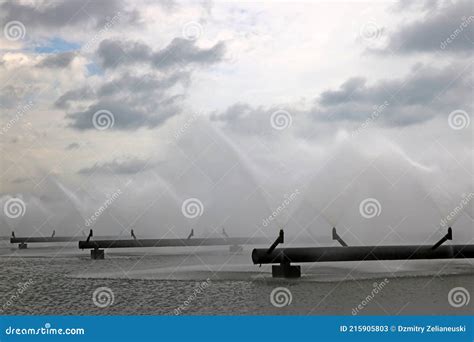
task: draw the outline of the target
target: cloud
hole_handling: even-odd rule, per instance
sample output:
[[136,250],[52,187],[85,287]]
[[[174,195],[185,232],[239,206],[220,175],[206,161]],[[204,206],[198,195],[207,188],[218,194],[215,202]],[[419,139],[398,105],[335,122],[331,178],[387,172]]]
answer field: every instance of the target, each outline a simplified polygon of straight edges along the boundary
[[309,125],[313,126],[320,123],[344,122],[359,124],[374,116],[380,124],[392,127],[407,126],[427,121],[437,116],[446,116],[455,109],[462,108],[468,112],[472,111],[473,106],[471,98],[470,77],[469,71],[470,61],[464,63],[460,62],[454,63],[442,68],[437,68],[416,64],[405,77],[382,79],[372,82],[363,77],[351,77],[341,84],[339,88],[323,91],[320,95],[313,99],[314,105],[307,109],[300,109],[297,105],[288,104],[279,106],[263,107],[253,107],[245,103],[238,103],[230,106],[224,111],[210,115],[210,120],[220,122],[236,131],[246,134],[262,134],[266,131],[271,131],[270,121],[272,113],[280,109],[288,112],[293,120],[293,124],[303,130]]
[[65,109],[69,107],[70,102],[88,100],[92,99],[94,97],[94,93],[92,89],[87,86],[77,89],[70,90],[65,93],[62,95],[55,101],[54,106],[58,108]]
[[65,117],[71,121],[69,127],[81,130],[94,129],[93,118],[95,113],[102,110],[112,112],[114,123],[111,129],[124,130],[131,130],[143,127],[153,128],[159,126],[169,118],[180,113],[183,95],[178,92],[188,84],[190,76],[188,72],[177,72],[164,76],[160,76],[153,74],[146,74],[138,75],[127,72],[103,83],[94,90],[87,86],[74,90],[69,91],[60,97],[55,103],[55,107],[66,109],[79,102],[88,101],[90,105],[85,109],[71,111]]
[[249,105],[245,103],[237,103],[227,108],[225,112],[218,114],[215,113],[211,114],[210,119],[213,121],[234,121],[246,116],[251,115],[252,107]]
[[19,178],[15,178],[12,182],[12,183],[17,184],[22,184],[30,180],[29,178],[25,177],[17,177]]
[[26,90],[21,87],[11,85],[7,85],[3,87],[2,86],[2,91],[0,93],[0,108],[12,108],[21,103],[25,91]]
[[99,174],[106,174],[110,173],[114,174],[125,175],[135,174],[144,171],[152,166],[148,161],[135,158],[125,158],[127,159],[120,160],[114,159],[113,161],[101,163],[97,163],[90,167],[84,168],[78,171],[78,174],[86,175]]
[[[420,52],[438,52],[445,51],[458,54],[467,54],[473,51],[474,44],[474,22],[472,2],[468,0],[462,0],[454,2],[434,2],[429,6],[423,6],[424,13],[423,17],[408,24],[400,26],[400,29],[390,35],[390,41],[388,47],[384,51],[388,53],[402,54]],[[404,6],[405,1],[399,6],[407,11],[412,11],[412,6]]]
[[470,64],[458,62],[443,68],[434,68],[416,64],[404,78],[383,79],[370,84],[365,78],[357,77],[351,78],[346,81],[336,90],[328,90],[323,92],[318,99],[313,115],[320,119],[332,121],[340,120],[365,121],[376,107],[388,102],[388,106],[379,117],[387,125],[403,126],[426,121],[437,115],[449,113],[457,108],[472,108],[470,89],[466,86],[469,81],[469,73],[468,68]]
[[68,145],[67,145],[65,149],[68,150],[72,150],[77,149],[81,146],[77,143],[76,142],[72,143]]
[[38,67],[43,68],[56,68],[60,69],[65,68],[69,66],[76,56],[76,52],[64,52],[62,53],[54,54],[46,56],[42,61],[37,64]]
[[71,120],[70,127],[80,130],[94,129],[93,118],[95,113],[105,110],[113,114],[114,125],[110,129],[125,130],[131,130],[143,127],[154,128],[165,122],[169,118],[179,113],[179,108],[177,104],[179,97],[166,98],[162,101],[147,104],[141,103],[134,103],[134,101],[124,101],[120,102],[101,100],[89,106],[86,110],[67,114],[66,117]]
[[195,46],[195,41],[188,40],[180,38],[176,38],[165,48],[155,53],[152,57],[153,65],[157,68],[167,68],[179,65],[196,64],[209,65],[221,61],[224,55],[225,49],[225,45],[223,42],[219,42],[209,49],[201,49]]
[[3,21],[7,22],[14,20],[21,22],[28,27],[28,32],[32,32],[32,28],[46,28],[50,29],[74,26],[86,24],[90,24],[94,27],[102,26],[110,16],[120,12],[123,18],[123,23],[135,23],[139,22],[139,16],[137,11],[127,9],[125,2],[121,0],[97,1],[93,1],[85,2],[81,0],[70,0],[66,1],[61,1],[37,3],[36,4],[23,2],[11,1],[4,2],[0,7]]
[[152,51],[150,47],[144,43],[131,41],[125,41],[106,39],[100,43],[97,52],[97,54],[101,60],[101,64],[103,68],[114,68],[121,64],[123,65],[136,63],[145,62],[150,58]]
[[[63,109],[70,108],[72,104],[88,100],[88,106],[84,111],[83,107],[70,112],[65,116],[70,121],[69,126],[78,130],[85,130],[95,128],[92,121],[95,113],[102,110],[112,112],[114,124],[109,128],[119,130],[134,130],[142,127],[151,128],[159,126],[171,117],[180,113],[184,98],[183,91],[189,86],[192,70],[185,68],[189,65],[209,65],[222,59],[224,52],[224,43],[219,43],[208,49],[202,49],[196,46],[194,41],[175,38],[167,47],[156,52],[143,43],[130,41],[106,40],[102,41],[97,51],[99,57],[104,68],[116,68],[120,65],[126,70],[112,78],[108,78],[112,74],[107,74],[104,80],[93,89],[89,85],[66,92],[55,102],[55,107]],[[152,70],[140,73],[131,65],[136,63],[146,63],[151,66]]]
[[169,45],[162,49],[155,52],[147,45],[141,42],[113,40],[108,39],[101,42],[97,51],[99,57],[103,68],[110,69],[125,65],[144,63],[149,64],[157,69],[166,69],[174,67],[183,67],[190,64],[201,65],[209,65],[221,61],[225,52],[225,44],[220,42],[209,48],[200,48],[195,45],[195,41],[188,40],[180,38],[174,38]]
[[134,93],[149,93],[153,91],[160,90],[162,91],[170,88],[180,83],[187,85],[191,77],[189,72],[177,72],[165,77],[159,77],[153,74],[135,75],[127,72],[121,75],[117,78],[102,85],[97,92],[99,96],[109,96],[132,89]]

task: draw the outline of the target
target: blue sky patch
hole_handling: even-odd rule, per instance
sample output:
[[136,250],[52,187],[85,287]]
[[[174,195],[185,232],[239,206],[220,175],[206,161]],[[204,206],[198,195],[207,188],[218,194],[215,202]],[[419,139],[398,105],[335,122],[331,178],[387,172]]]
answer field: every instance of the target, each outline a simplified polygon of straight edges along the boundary
[[103,73],[103,72],[102,68],[98,65],[95,63],[93,62],[86,65],[88,74],[88,76],[97,75],[102,75]]
[[66,41],[58,37],[49,40],[35,47],[34,51],[38,53],[58,53],[62,52],[78,50],[80,48],[80,44],[75,43]]

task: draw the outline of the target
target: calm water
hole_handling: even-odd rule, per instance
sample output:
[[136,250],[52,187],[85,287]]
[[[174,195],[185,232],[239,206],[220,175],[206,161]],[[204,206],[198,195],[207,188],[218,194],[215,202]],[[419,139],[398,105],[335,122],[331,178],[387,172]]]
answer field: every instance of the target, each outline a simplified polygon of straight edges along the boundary
[[[304,278],[297,280],[275,280],[271,278],[268,267],[262,269],[250,264],[249,252],[232,256],[225,250],[206,251],[193,254],[169,251],[166,255],[150,254],[142,252],[112,253],[106,252],[106,260],[96,261],[90,260],[87,252],[78,253],[76,249],[61,249],[55,248],[32,248],[22,252],[8,247],[1,250],[0,263],[2,267],[0,289],[2,314],[87,315],[129,314],[138,315],[174,315],[177,308],[181,306],[181,313],[186,315],[207,314],[213,315],[280,314],[314,315],[331,314],[351,315],[352,309],[356,307],[373,291],[374,286],[387,277],[388,283],[361,309],[360,314],[434,314],[465,315],[474,313],[473,300],[466,306],[455,308],[448,303],[448,293],[452,288],[462,286],[474,295],[474,268],[468,261],[452,263],[420,263],[408,266],[392,275],[393,268],[401,266],[390,264],[369,266],[373,269],[379,268],[379,272],[368,272],[359,266],[354,268],[355,264],[321,265],[303,266]],[[114,292],[113,304],[103,308],[97,307],[92,300],[93,293],[99,287],[108,287]],[[277,287],[286,287],[291,293],[291,303],[281,308],[275,307],[270,300],[271,291]],[[20,287],[24,289],[20,295],[14,297]],[[202,286],[204,281],[209,278],[209,282]]]

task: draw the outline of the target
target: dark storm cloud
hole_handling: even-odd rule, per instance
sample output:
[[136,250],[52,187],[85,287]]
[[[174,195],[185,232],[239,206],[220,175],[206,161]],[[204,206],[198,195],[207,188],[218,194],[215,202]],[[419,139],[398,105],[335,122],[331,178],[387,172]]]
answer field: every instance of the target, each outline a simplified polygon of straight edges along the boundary
[[194,41],[178,38],[174,38],[169,45],[162,49],[154,52],[149,46],[144,43],[133,41],[105,40],[101,42],[97,52],[104,68],[115,68],[120,66],[141,63],[147,63],[158,69],[165,69],[173,67],[182,67],[189,64],[202,65],[207,65],[221,61],[224,55],[225,49],[225,44],[220,42],[208,49],[202,49],[196,46]]
[[[424,52],[447,51],[453,53],[462,53],[466,54],[473,51],[474,44],[474,9],[470,0],[463,0],[452,3],[448,2],[438,2],[434,1],[428,6],[423,6],[424,13],[422,18],[402,27],[390,35],[389,47],[385,50],[388,53],[403,53]],[[403,2],[398,6],[404,10],[411,10],[412,6]]]
[[68,67],[76,56],[76,52],[64,52],[62,53],[55,54],[48,56],[46,56],[42,61],[37,64],[38,67],[43,68],[56,68],[60,69]]
[[101,164],[97,163],[90,167],[79,170],[78,174],[86,175],[107,173],[127,175],[134,174],[144,171],[151,166],[148,161],[134,158],[130,158],[123,160],[114,160],[110,162],[105,162]]
[[135,23],[139,21],[138,12],[126,9],[125,2],[121,0],[95,1],[72,0],[62,1],[44,2],[36,5],[11,1],[3,2],[0,6],[1,19],[6,22],[14,20],[20,21],[30,29],[35,28],[51,28],[51,29],[88,23],[98,27],[102,25],[106,22],[107,18],[112,16],[120,12],[123,22]]

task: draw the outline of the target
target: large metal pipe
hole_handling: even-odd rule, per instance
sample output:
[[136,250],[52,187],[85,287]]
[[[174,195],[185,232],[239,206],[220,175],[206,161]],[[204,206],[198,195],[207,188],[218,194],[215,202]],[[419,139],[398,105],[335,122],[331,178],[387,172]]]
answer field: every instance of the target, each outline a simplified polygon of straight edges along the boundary
[[252,260],[254,264],[279,264],[314,262],[354,261],[371,260],[396,260],[419,259],[431,259],[474,258],[474,245],[444,245],[432,250],[432,246],[418,245],[394,245],[392,246],[373,246],[351,247],[314,247],[292,248],[280,248],[268,253],[268,249],[254,249],[252,253]]
[[64,242],[79,241],[84,238],[80,236],[74,237],[69,236],[65,236],[61,237],[60,236],[56,237],[20,237],[10,238],[10,243],[38,243],[59,242]]
[[264,238],[239,238],[202,238],[180,239],[157,239],[111,240],[101,240],[79,241],[79,248],[82,249],[121,248],[149,247],[172,247],[201,246],[224,245],[241,245],[264,244],[268,243],[270,239]]
[[[41,243],[62,242],[67,242],[80,241],[84,239],[84,237],[82,236],[56,236],[54,237],[11,237],[10,239],[10,243],[14,244],[15,243]],[[110,236],[103,236],[102,238],[108,239],[113,238]]]

